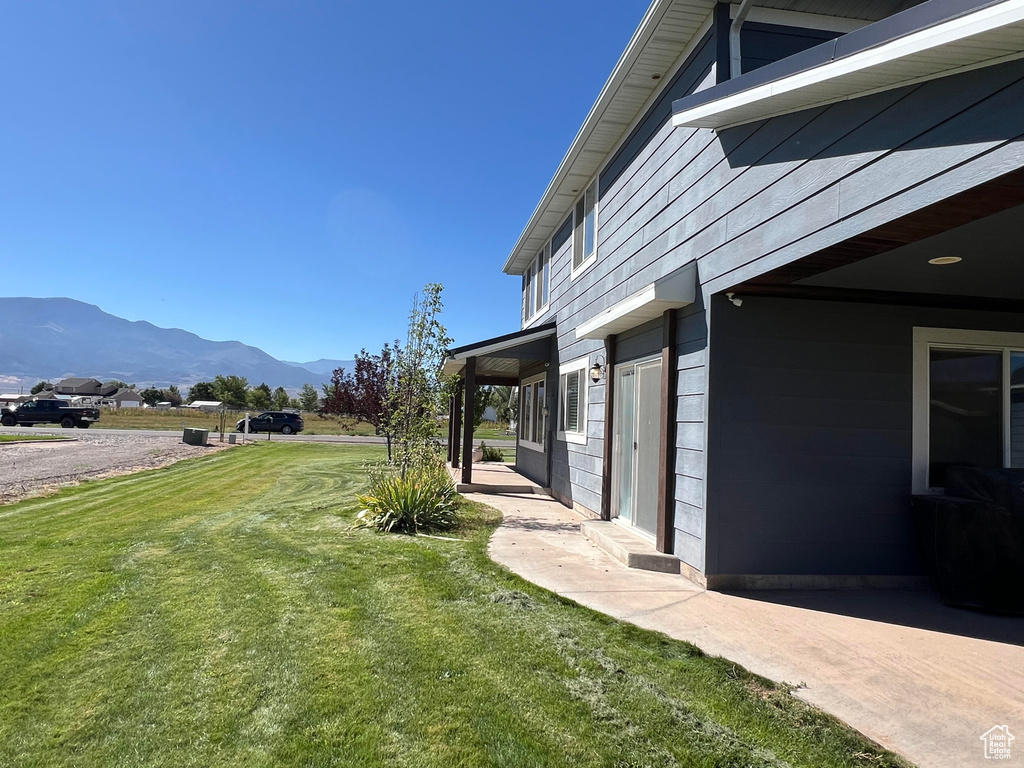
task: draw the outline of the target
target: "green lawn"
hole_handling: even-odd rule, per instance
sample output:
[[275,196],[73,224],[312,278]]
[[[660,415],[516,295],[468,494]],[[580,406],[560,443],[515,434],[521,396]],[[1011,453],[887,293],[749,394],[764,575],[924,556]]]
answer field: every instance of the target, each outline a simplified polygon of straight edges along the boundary
[[378,448],[262,442],[142,474],[90,483],[0,509],[0,766],[50,767],[323,766],[880,766],[903,765],[833,720],[726,661],[704,657],[693,647],[604,617],[532,586],[489,561],[484,551],[496,514],[478,507],[457,541],[348,532],[363,462],[380,455]]
[[4,434],[0,436],[0,444],[7,442],[34,441],[58,440],[71,439],[55,435],[37,435],[15,434]]

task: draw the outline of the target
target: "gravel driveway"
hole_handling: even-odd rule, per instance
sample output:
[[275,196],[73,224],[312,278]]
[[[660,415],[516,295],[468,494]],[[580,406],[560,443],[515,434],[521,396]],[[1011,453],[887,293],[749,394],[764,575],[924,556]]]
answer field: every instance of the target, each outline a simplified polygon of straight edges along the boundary
[[85,479],[127,474],[144,469],[158,468],[186,458],[204,455],[219,449],[219,446],[198,447],[182,444],[180,436],[128,435],[112,435],[74,430],[75,442],[35,442],[0,445],[0,505],[27,497],[47,493],[64,485],[73,484]]

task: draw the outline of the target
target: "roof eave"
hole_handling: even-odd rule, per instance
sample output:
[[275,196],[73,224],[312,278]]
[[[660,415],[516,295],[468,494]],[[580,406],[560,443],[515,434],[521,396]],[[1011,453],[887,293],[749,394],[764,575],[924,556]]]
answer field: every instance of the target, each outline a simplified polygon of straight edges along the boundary
[[[521,274],[534,254],[527,247],[540,220],[560,191],[563,184],[573,169],[589,138],[596,128],[624,82],[675,0],[654,0],[605,84],[518,239],[503,267],[505,274]],[[715,2],[694,3],[694,5],[705,5],[708,16],[713,12]],[[656,80],[651,87],[652,95],[657,89],[661,82]],[[706,21],[695,26],[695,33],[699,33]],[[559,213],[560,221],[565,213]]]

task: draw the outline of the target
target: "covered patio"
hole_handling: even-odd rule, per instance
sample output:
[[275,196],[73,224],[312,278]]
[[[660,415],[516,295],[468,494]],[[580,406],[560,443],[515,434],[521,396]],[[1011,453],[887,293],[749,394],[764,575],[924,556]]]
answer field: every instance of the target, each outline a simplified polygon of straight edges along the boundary
[[[474,486],[474,470],[472,454],[474,424],[473,417],[478,388],[482,386],[519,386],[521,369],[528,365],[548,364],[552,354],[551,341],[556,329],[555,323],[548,323],[450,350],[443,368],[444,375],[459,377],[459,386],[449,403],[448,462],[458,483],[465,486]],[[484,477],[484,486],[514,485],[518,487],[523,483],[494,481],[492,470],[488,470]]]

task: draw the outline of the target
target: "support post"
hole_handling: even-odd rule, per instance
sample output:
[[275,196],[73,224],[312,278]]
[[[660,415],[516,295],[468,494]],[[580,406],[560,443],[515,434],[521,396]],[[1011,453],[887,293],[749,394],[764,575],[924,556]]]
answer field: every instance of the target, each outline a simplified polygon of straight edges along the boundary
[[465,380],[465,412],[464,437],[465,453],[462,468],[462,482],[467,485],[472,483],[473,426],[473,419],[476,390],[476,357],[469,357],[466,361],[464,374]]
[[616,352],[616,336],[610,335],[605,338],[605,389],[604,438],[602,476],[601,520],[610,520],[612,511],[612,465],[614,458],[614,399],[615,395],[614,378],[614,363]]
[[448,430],[446,450],[447,450],[447,461],[450,465],[452,461],[452,451],[454,442],[453,438],[454,416],[454,395],[449,397],[449,407]]
[[656,549],[663,553],[672,553],[674,548],[674,528],[673,524],[674,498],[677,399],[676,372],[677,362],[676,345],[677,313],[675,309],[669,309],[663,313],[662,344],[661,413],[662,419],[659,451],[658,500],[656,534]]
[[454,397],[454,425],[452,430],[453,442],[451,462],[452,469],[456,469],[459,467],[461,447],[460,444],[461,432],[462,402],[463,383],[458,388]]

